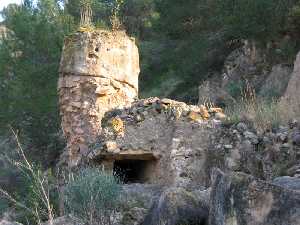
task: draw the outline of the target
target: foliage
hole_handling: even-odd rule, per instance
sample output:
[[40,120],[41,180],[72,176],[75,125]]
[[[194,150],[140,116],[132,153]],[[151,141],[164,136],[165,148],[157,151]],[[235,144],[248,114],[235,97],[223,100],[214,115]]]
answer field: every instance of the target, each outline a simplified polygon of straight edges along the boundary
[[289,9],[298,1],[294,0],[262,0],[258,1],[244,0],[235,1],[237,0],[216,0],[216,12],[219,16],[216,18],[218,25],[224,29],[228,34],[234,38],[239,39],[247,39],[265,42],[272,40],[278,36],[283,30],[285,25],[288,14]]
[[[176,86],[174,91],[167,94],[167,96],[183,100],[191,99],[197,94],[194,91],[199,84],[215,72],[221,74],[221,69],[227,55],[235,48],[239,47],[238,42],[244,39],[250,40],[260,44],[260,48],[264,49],[277,57],[274,63],[292,61],[296,51],[300,48],[298,38],[292,38],[288,39],[284,36],[288,33],[296,33],[287,26],[288,22],[288,18],[292,18],[291,15],[297,15],[295,8],[293,14],[288,12],[299,2],[295,0],[263,0],[259,1],[245,0],[213,0],[209,1],[203,0],[190,0],[186,1],[176,0],[156,0],[156,10],[159,15],[159,19],[154,22],[154,32],[159,32],[159,37],[160,43],[166,43],[163,50],[158,59],[152,60],[152,49],[142,54],[143,72],[141,82],[143,92],[143,96],[148,96],[152,89],[158,89],[162,90],[165,85],[157,86],[167,82],[171,79],[165,75],[172,76],[174,80],[182,80]],[[187,91],[191,95],[187,97]],[[164,97],[164,92],[160,94]]]
[[300,33],[299,31],[300,25],[300,20],[299,22],[300,16],[300,2],[299,2],[293,6],[290,10],[288,16],[288,24],[287,22],[288,29],[293,35],[299,37]]
[[[115,26],[121,26],[121,28],[125,28],[127,32],[131,35],[144,39],[146,35],[150,35],[151,33],[152,21],[157,15],[154,4],[154,0],[90,0],[93,13],[93,17],[92,21],[97,28],[112,28]],[[80,13],[80,8],[81,0],[68,0],[65,4],[66,11],[74,18],[76,23],[79,23]]]
[[65,198],[65,204],[67,212],[71,213],[85,222],[91,225],[94,224],[100,224],[102,225],[111,224],[111,215],[115,212],[117,204],[118,199],[120,194],[120,186],[117,179],[112,175],[105,173],[103,170],[95,168],[86,168],[71,176],[69,181],[65,188],[64,196]]
[[155,0],[125,0],[120,11],[120,16],[127,33],[136,37],[140,40],[147,40],[151,39],[153,42],[154,36],[160,36],[153,32],[155,20],[156,22],[159,18],[159,15],[156,9],[155,4]]
[[[19,213],[19,219],[23,222],[30,221],[31,224],[41,224],[41,222],[47,220],[52,224],[54,217],[55,209],[52,201],[53,191],[58,189],[51,187],[51,185],[56,183],[51,180],[51,174],[46,174],[40,169],[28,160],[16,134],[14,130],[12,129],[17,146],[16,151],[17,158],[13,159],[7,157],[6,160],[10,161],[13,166],[19,171],[23,178],[22,183],[22,187],[23,193],[18,191],[18,194],[10,193],[6,190],[0,187],[0,197],[5,200],[8,201],[14,205]],[[4,158],[3,154],[1,157]]]
[[[0,91],[1,95],[0,104],[6,107],[1,107],[0,116],[0,121],[1,125],[11,124],[19,130],[21,138],[26,134],[29,137],[31,144],[30,148],[37,154],[31,154],[30,157],[36,155],[39,160],[41,155],[51,154],[55,157],[61,146],[55,136],[59,129],[57,98],[56,89],[60,56],[64,35],[68,33],[72,29],[73,25],[72,18],[65,14],[56,1],[52,0],[38,0],[35,6],[32,1],[26,0],[22,6],[11,5],[2,12],[5,19],[5,25],[11,32],[5,40],[0,44],[0,76],[1,84]],[[51,151],[48,147],[52,143],[56,143]],[[51,163],[54,161],[47,161]]]

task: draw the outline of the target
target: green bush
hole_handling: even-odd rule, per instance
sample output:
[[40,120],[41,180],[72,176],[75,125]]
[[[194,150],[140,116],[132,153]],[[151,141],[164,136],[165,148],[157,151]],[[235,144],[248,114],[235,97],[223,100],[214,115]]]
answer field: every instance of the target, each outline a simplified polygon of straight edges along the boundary
[[112,175],[108,174],[101,169],[93,168],[87,168],[82,170],[76,174],[72,175],[70,180],[68,184],[66,185],[64,193],[64,199],[66,210],[67,212],[72,214],[76,217],[80,219],[84,222],[91,225],[94,224],[111,224],[111,216],[116,210],[117,204],[119,199],[120,193],[121,188],[117,179]]
[[287,26],[288,30],[292,33],[291,34],[299,38],[300,34],[299,30],[300,28],[300,2],[299,2],[296,4],[290,9],[288,17]]
[[244,89],[245,85],[243,81],[231,81],[226,85],[226,89],[227,91],[232,97],[237,98],[241,95],[242,90]]
[[9,208],[9,202],[8,201],[4,199],[0,199],[0,216],[1,218],[2,214],[6,212]]

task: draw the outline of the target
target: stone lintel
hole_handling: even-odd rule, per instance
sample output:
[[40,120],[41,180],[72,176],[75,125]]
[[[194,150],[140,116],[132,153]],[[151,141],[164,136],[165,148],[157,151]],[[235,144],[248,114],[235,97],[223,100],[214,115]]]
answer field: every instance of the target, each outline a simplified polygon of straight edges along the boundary
[[104,152],[97,155],[97,158],[99,158],[102,160],[158,160],[159,158],[160,157],[151,152],[142,150],[123,150],[123,151],[116,153],[112,153]]

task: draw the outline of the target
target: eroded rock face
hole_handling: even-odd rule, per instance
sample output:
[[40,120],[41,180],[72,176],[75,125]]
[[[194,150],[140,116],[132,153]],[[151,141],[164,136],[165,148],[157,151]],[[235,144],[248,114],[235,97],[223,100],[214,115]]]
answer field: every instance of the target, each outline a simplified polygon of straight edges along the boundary
[[280,103],[282,107],[287,107],[294,117],[298,119],[300,119],[296,117],[299,116],[300,103],[299,99],[300,93],[300,53],[298,53],[294,65],[294,69],[289,82],[285,93]]
[[130,105],[138,93],[139,57],[137,48],[133,39],[129,38],[124,32],[92,31],[94,32],[75,33],[66,39],[62,55],[60,69],[60,75],[58,85],[60,112],[62,119],[62,127],[67,141],[67,145],[69,156],[69,165],[73,166],[79,163],[81,156],[87,153],[89,144],[95,142],[95,138],[101,133],[101,121],[104,114],[108,111],[115,108],[120,108]]
[[287,85],[291,76],[292,72],[292,68],[289,66],[281,64],[280,64],[273,66],[271,71],[267,78],[264,82],[263,86],[260,88],[259,95],[265,97],[281,97],[284,93],[287,87]]
[[254,41],[244,40],[241,47],[235,50],[229,54],[224,63],[222,78],[222,88],[224,88],[230,92],[234,92],[235,86],[240,85],[246,80],[250,83],[252,87],[259,87],[264,80],[268,73],[265,69],[265,63],[266,65],[263,52]]
[[258,180],[251,176],[241,173],[234,173],[226,175],[219,170],[213,172],[211,197],[210,202],[210,225],[291,225],[300,225],[300,192],[287,189]]

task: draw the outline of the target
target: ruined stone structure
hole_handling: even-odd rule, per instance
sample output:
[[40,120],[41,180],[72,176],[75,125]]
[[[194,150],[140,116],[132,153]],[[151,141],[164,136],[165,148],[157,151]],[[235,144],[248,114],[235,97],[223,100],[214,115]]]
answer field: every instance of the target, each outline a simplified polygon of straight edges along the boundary
[[[150,99],[140,100],[133,103],[132,106],[120,111],[113,111],[105,116],[102,126],[103,130],[98,143],[88,155],[90,159],[99,165],[103,165],[107,170],[112,171],[127,183],[149,183],[170,186],[189,187],[195,185],[200,182],[205,186],[205,181],[209,179],[204,168],[206,163],[206,149],[208,149],[210,144],[210,137],[214,131],[214,129],[220,125],[220,120],[212,120],[218,116],[218,108],[208,112],[205,106],[191,106],[182,102],[178,102],[168,99],[148,98]],[[116,130],[118,122],[124,128]]]
[[184,188],[188,189],[201,186],[209,187],[211,183],[210,176],[212,169],[216,167],[227,173],[231,171],[242,171],[263,179],[269,181],[280,174],[296,176],[298,167],[292,167],[298,164],[299,156],[299,147],[293,137],[298,133],[297,124],[290,124],[290,127],[281,127],[275,131],[262,134],[256,133],[247,122],[235,124],[228,121],[220,108],[207,108],[202,105],[198,106],[190,105],[168,99],[150,98],[134,101],[130,107],[120,110],[113,110],[105,115],[102,125],[102,132],[97,143],[92,147],[88,157],[98,165],[103,167],[122,178],[125,183],[145,183]]
[[67,141],[68,157],[69,166],[77,165],[83,155],[87,154],[88,149],[90,144],[95,142],[96,138],[101,132],[101,121],[104,114],[111,109],[127,106],[137,97],[138,91],[139,59],[138,50],[133,39],[129,37],[123,31],[110,32],[102,30],[96,31],[78,32],[66,38],[65,41],[61,61],[58,85],[60,112],[62,120],[62,128]]

